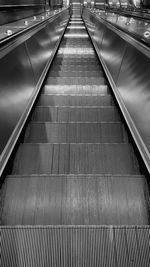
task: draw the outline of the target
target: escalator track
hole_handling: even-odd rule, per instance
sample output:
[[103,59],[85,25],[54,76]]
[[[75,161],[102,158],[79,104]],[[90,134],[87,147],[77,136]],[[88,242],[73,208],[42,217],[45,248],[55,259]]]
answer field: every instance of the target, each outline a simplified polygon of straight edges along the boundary
[[114,225],[119,227],[125,225],[138,227],[149,225],[149,194],[148,185],[145,177],[140,171],[140,167],[117,107],[108,82],[93,47],[81,18],[72,16],[52,65],[48,73],[39,97],[34,108],[31,118],[24,135],[24,140],[20,145],[13,162],[12,172],[6,178],[2,187],[2,205],[1,221],[3,226],[28,225],[36,226],[65,225],[87,226],[91,225],[108,226]]

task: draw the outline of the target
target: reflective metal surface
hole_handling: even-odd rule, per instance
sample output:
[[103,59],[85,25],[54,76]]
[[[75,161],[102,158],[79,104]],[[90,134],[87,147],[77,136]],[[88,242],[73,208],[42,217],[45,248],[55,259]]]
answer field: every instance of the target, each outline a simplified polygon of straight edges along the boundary
[[12,51],[12,52],[0,59],[1,68],[0,75],[0,126],[1,124],[0,131],[0,152],[2,152],[13,130],[15,125],[19,119],[20,116],[25,108],[27,102],[35,86],[35,83],[29,58],[28,57],[26,49],[25,44],[22,44]]
[[51,11],[47,11],[39,15],[28,17],[24,19],[18,20],[14,22],[8,23],[0,26],[0,41],[2,40],[6,40],[8,36],[13,36],[22,32],[25,30],[29,30],[27,29],[32,28],[35,26],[40,24],[40,23],[45,21],[45,22],[50,19],[55,15],[58,14],[66,8],[62,8],[57,10]]
[[150,89],[149,91],[150,85],[150,59],[143,55],[138,51],[134,49],[130,44],[127,48],[122,62],[120,72],[117,83],[117,87],[124,101],[124,102],[133,118],[134,122],[148,149],[150,152]]
[[117,82],[118,77],[120,70],[120,66],[122,62],[123,57],[125,52],[126,44],[123,39],[119,36],[118,36],[109,29],[107,29],[104,34],[101,46],[101,55],[103,58],[110,72],[115,83]]
[[64,12],[63,21],[63,25],[62,22],[62,15],[58,14],[56,18],[52,19],[50,23],[45,27],[34,35],[26,42],[28,51],[34,73],[36,81],[37,82],[40,76],[47,61],[50,57],[57,41],[58,41],[67,23],[68,19],[68,15],[67,13],[65,14]]
[[45,11],[45,0],[10,0],[0,0],[0,25],[8,23],[12,21],[13,21],[27,17],[37,14],[39,14]]
[[52,52],[53,47],[51,41],[50,35],[52,34],[53,37],[54,32],[48,32],[48,27],[45,27],[45,28],[41,30],[34,35],[26,42],[29,55],[33,69],[35,77],[36,82],[37,82],[44,68],[46,63]]
[[59,40],[66,25],[67,21],[69,17],[69,13],[68,8],[60,13],[54,17],[53,21],[49,23],[49,26],[45,27],[27,40],[23,43],[19,45],[19,39],[18,41],[18,45],[16,44],[14,49],[10,42],[9,49],[5,46],[1,49],[0,60],[1,67],[0,78],[0,125],[0,151],[1,155],[0,160],[0,173],[1,173],[15,143],[20,130],[27,116],[29,107],[29,103],[31,104],[36,94],[37,87],[42,76],[43,72],[49,61],[54,55],[53,52],[58,44]]
[[[85,8],[83,15],[84,18],[96,48],[97,52],[103,63],[103,65],[106,70],[118,101],[124,115],[132,133],[136,143],[143,157],[145,164],[150,172],[150,115],[149,117],[150,111],[150,89],[150,54],[148,49],[140,48],[140,45],[136,46],[133,41],[131,44],[127,39],[121,38],[121,35],[115,31],[115,32],[109,28],[103,23],[99,21],[99,29],[97,26],[93,34],[88,25],[94,21],[94,25],[97,20],[96,16],[86,9]],[[101,37],[99,41],[99,33],[101,26],[106,28],[105,29],[101,45]]]
[[91,11],[95,13],[97,17],[101,18],[106,21],[109,22],[114,25],[126,32],[134,35],[134,37],[139,39],[145,43],[150,44],[150,22],[147,20],[141,20],[137,18],[130,17],[121,15],[120,14],[107,11],[103,10],[95,10],[91,9]]

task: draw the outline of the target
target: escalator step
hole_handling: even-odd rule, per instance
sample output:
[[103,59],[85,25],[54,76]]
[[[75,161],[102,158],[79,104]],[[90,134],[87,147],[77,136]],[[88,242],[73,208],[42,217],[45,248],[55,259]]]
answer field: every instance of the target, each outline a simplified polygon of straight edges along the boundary
[[81,96],[79,95],[73,96],[67,95],[69,96],[59,95],[50,95],[42,94],[40,98],[37,103],[38,106],[109,106],[114,105],[114,103],[112,98],[110,95],[96,96]]
[[[69,46],[69,50],[71,48],[77,48],[81,49],[82,46],[82,49],[88,49],[89,47],[89,43],[85,43],[78,41],[76,41],[76,45],[73,43],[75,42],[69,41],[66,40],[65,42],[61,42],[63,43],[61,44],[63,48],[68,48]],[[83,58],[83,55],[82,56]]]
[[37,144],[22,144],[19,148],[15,158],[13,167],[12,174],[49,174],[47,173],[54,174],[127,174],[140,174],[139,169],[137,161],[132,148],[131,148],[130,144],[78,144],[50,144],[46,143],[41,144]]
[[2,222],[6,225],[14,225],[18,224],[29,225],[123,225],[127,224],[129,225],[148,224],[148,218],[147,205],[149,193],[145,189],[146,183],[143,176],[126,176],[122,175],[116,176],[85,175],[51,176],[41,175],[43,176],[7,176],[3,189],[3,203]]
[[105,74],[98,72],[100,71],[82,71],[84,70],[80,71],[58,71],[54,70],[56,71],[52,70],[54,71],[50,71],[49,76],[52,77],[72,77],[70,78],[75,77],[90,77],[88,76],[97,77],[103,77],[104,75]]
[[[83,61],[99,62],[98,58],[95,56],[95,52],[94,50],[89,48],[90,47],[85,47],[84,45],[83,49],[81,44],[81,46],[76,48],[76,45],[73,46],[73,43],[71,47],[67,44],[65,44],[58,52],[56,56],[56,59],[61,58],[67,58],[71,60],[78,61],[78,60]],[[78,45],[80,44],[79,42]]]
[[41,107],[39,106],[34,110],[32,118],[33,121],[54,122],[103,122],[116,121],[120,121],[120,117],[116,108],[113,106],[94,108],[82,108],[84,107],[77,108],[67,107],[69,108],[61,107],[58,108],[54,107]]
[[101,74],[103,73],[101,67],[98,65],[93,64],[95,65],[88,64],[90,65],[84,65],[80,62],[79,64],[67,64],[67,62],[63,63],[64,64],[60,63],[55,65],[55,63],[51,68],[51,70],[55,70],[56,72],[56,70],[71,71],[97,71]]
[[56,95],[58,94],[62,95],[66,94],[75,95],[75,94],[77,95],[79,94],[84,96],[85,95],[90,95],[88,96],[97,95],[102,95],[110,93],[110,88],[109,90],[107,85],[96,86],[98,85],[64,85],[45,85],[43,88],[42,93],[48,94],[52,94]]
[[82,78],[74,77],[76,78],[69,78],[69,79],[64,77],[52,78],[54,77],[49,77],[48,79],[47,77],[46,84],[56,85],[54,84],[58,85],[60,84],[73,85],[71,84],[78,85],[94,85],[92,84],[98,85],[102,85],[106,84],[106,80],[103,78],[84,77]]
[[70,56],[70,59],[68,56],[64,57],[60,56],[56,58],[54,64],[55,62],[55,65],[65,64],[77,66],[79,65],[83,65],[84,64],[86,66],[90,65],[92,67],[96,66],[99,67],[99,61],[97,59],[93,58],[89,59],[89,57],[87,58],[83,58],[81,59],[80,57],[76,57],[76,58]]
[[26,132],[24,142],[27,143],[113,143],[117,142],[118,143],[122,143],[127,142],[127,137],[122,125],[123,124],[119,122],[105,123],[50,123],[34,123],[30,123]]
[[[62,60],[67,61],[71,63],[72,62],[74,64],[80,62],[87,64],[88,63],[101,65],[100,64],[98,59],[95,55],[91,54],[91,55],[87,53],[88,54],[80,55],[82,54],[65,54],[67,55],[57,54],[57,55],[55,59],[54,64],[57,64],[57,61],[61,61]],[[74,47],[70,48],[68,47],[68,51],[69,53],[69,49],[72,49],[70,50],[74,51]],[[79,47],[78,50],[80,51]],[[86,50],[85,47],[84,50]],[[67,51],[65,52],[67,53]],[[88,50],[87,51],[88,53]]]

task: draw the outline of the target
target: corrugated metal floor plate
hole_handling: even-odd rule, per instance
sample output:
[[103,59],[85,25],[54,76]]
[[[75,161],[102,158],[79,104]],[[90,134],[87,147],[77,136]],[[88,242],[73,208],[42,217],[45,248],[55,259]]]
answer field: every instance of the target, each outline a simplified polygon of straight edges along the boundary
[[65,227],[61,226],[53,227],[40,227],[19,227],[3,228],[1,231],[1,249],[2,255],[1,259],[2,267],[67,267],[65,266],[74,267],[149,267],[150,259],[149,247],[150,233],[150,227],[130,227],[126,226],[122,227],[108,226],[110,227],[102,226],[104,227],[96,226],[70,226]]

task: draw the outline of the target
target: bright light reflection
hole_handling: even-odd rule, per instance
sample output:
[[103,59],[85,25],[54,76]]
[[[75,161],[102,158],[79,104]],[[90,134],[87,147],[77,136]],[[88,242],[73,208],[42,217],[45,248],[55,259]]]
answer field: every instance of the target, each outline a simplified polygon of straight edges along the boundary
[[149,31],[145,31],[144,34],[145,39],[146,38],[150,38],[150,32]]
[[67,29],[85,29],[85,27],[83,26],[68,26]]
[[94,53],[93,49],[91,48],[92,49],[78,48],[63,48],[59,50],[58,53],[59,54],[69,54],[67,55],[71,54],[69,55],[74,54],[82,54],[93,55]]
[[83,22],[78,21],[80,22],[76,21],[73,21],[75,22],[69,22],[69,24],[83,24]]
[[65,34],[64,37],[71,38],[88,38],[88,35],[86,34]]
[[60,32],[63,31],[64,27],[61,27],[57,29],[56,32]]

